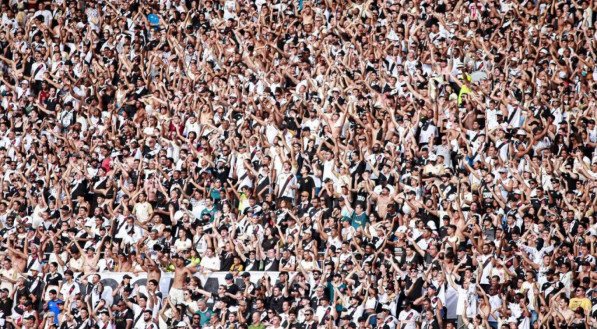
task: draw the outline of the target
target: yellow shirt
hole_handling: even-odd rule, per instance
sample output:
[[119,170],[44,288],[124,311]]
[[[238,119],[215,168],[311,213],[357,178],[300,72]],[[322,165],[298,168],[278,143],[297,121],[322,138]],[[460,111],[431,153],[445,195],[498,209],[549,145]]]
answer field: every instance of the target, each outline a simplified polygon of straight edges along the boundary
[[[463,84],[458,95],[458,105],[461,105],[462,101],[462,96],[471,92],[472,91],[467,85]],[[470,75],[466,74],[465,73],[465,78],[466,82],[468,82],[472,81],[472,77]]]
[[471,92],[471,90],[468,86],[464,85],[463,84],[458,95],[458,105],[461,105],[462,101],[462,96]]
[[240,193],[239,200],[239,205],[238,209],[241,213],[243,212],[245,208],[249,207],[249,200],[248,196],[244,193]]
[[592,307],[592,303],[591,302],[588,298],[584,297],[582,298],[571,298],[569,302],[569,308],[573,311],[574,311],[579,307],[584,308],[585,312],[589,312],[590,311]]
[[199,265],[201,261],[202,260],[198,257],[191,257],[191,263],[192,267],[195,267]]

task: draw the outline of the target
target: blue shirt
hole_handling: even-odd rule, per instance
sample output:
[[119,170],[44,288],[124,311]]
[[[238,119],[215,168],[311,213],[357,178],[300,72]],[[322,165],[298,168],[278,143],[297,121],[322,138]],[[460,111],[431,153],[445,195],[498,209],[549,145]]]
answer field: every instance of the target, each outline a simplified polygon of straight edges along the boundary
[[60,313],[60,309],[58,305],[59,300],[61,302],[63,302],[59,299],[55,299],[57,300],[49,300],[48,303],[48,309],[49,311],[54,313],[55,315],[54,320],[54,324],[58,325],[58,316]]
[[195,313],[200,315],[200,325],[203,326],[209,323],[210,320],[212,316],[212,312],[208,309],[206,309],[205,312],[203,312],[199,310]]
[[364,212],[359,215],[354,212],[353,213],[351,217],[352,217],[352,226],[356,229],[360,228],[358,227],[364,228],[367,222],[368,218],[367,214]]

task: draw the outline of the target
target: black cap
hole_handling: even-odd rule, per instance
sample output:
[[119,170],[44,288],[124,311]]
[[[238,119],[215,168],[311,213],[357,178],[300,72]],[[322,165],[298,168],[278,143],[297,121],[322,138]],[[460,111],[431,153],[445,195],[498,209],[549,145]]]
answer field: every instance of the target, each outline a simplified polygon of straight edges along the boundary
[[130,275],[126,274],[123,276],[123,279],[132,279],[132,277]]

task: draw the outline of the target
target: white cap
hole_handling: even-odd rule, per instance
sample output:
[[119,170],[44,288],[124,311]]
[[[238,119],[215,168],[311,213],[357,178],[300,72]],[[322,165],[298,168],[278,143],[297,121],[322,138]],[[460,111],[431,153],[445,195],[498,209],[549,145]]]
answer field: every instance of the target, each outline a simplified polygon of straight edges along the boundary
[[437,228],[436,224],[432,221],[428,221],[427,224],[432,231],[436,231],[437,229]]

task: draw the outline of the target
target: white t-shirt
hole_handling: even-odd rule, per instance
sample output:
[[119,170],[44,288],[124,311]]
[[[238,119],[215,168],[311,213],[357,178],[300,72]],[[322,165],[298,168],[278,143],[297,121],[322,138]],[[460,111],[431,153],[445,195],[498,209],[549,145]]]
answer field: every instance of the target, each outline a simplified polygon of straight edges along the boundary
[[398,320],[402,322],[403,320],[405,323],[405,325],[400,327],[403,329],[416,329],[417,325],[416,324],[420,317],[420,315],[416,310],[412,309],[408,311],[406,310],[401,311],[399,315]]
[[177,239],[175,243],[174,244],[175,247],[177,252],[181,252],[190,249],[192,245],[192,241],[188,238],[186,238],[183,242],[181,239]]
[[201,261],[200,265],[208,269],[214,271],[212,270],[218,271],[220,268],[220,260],[218,256],[214,255],[213,257],[209,257],[205,256]]
[[426,129],[421,128],[419,140],[420,143],[427,143],[437,135],[437,127],[431,123],[430,122]]

